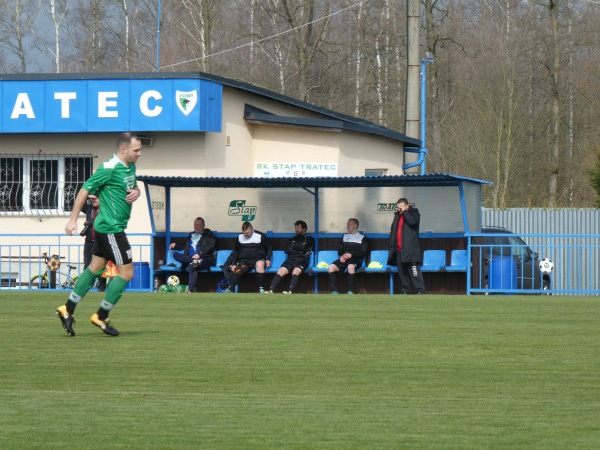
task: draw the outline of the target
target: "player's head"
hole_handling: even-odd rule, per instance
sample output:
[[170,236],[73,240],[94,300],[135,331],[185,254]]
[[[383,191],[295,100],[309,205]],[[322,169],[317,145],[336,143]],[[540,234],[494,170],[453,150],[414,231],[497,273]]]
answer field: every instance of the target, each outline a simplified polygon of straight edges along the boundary
[[89,194],[88,197],[89,200],[91,205],[96,208],[99,207],[99,200],[97,196],[92,194]]
[[203,218],[201,217],[197,217],[194,221],[194,231],[199,233],[203,232],[203,231],[205,227],[205,222]]
[[359,223],[358,219],[354,218],[349,218],[347,224],[347,229],[348,233],[355,233],[357,232],[359,227]]
[[253,232],[254,232],[252,224],[249,222],[247,221],[242,224],[242,230],[244,237],[248,238],[252,236]]
[[129,163],[135,163],[141,154],[142,145],[140,140],[135,133],[127,132],[120,134],[117,140],[117,154],[124,162]]
[[403,211],[408,209],[409,203],[408,205],[408,200],[405,198],[400,198],[397,202],[397,206],[396,210],[399,211]]
[[297,220],[294,225],[295,227],[295,233],[298,235],[302,235],[306,234],[307,228],[307,223],[301,220]]

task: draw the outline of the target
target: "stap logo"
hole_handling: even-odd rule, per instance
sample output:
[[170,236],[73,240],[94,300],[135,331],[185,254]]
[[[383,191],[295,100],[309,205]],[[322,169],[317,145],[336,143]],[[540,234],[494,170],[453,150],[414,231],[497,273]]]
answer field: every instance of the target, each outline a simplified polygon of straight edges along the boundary
[[256,206],[246,206],[246,200],[234,200],[229,203],[228,216],[241,216],[241,221],[251,221],[256,218],[257,210]]

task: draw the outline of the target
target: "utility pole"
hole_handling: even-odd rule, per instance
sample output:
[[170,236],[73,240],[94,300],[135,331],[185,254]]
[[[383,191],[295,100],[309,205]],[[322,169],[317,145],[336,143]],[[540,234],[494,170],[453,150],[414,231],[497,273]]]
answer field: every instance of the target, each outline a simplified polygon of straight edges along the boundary
[[[420,132],[419,119],[420,71],[419,44],[420,22],[420,0],[407,0],[407,70],[406,93],[405,126],[405,135],[408,137],[418,139]],[[417,161],[418,155],[411,152],[404,152],[404,165]],[[420,169],[416,166],[405,170],[405,173],[418,173]]]

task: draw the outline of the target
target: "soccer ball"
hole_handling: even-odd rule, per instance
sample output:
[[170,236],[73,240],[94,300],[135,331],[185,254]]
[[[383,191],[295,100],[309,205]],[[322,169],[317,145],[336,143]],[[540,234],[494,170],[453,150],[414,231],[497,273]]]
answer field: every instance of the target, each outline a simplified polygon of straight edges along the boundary
[[174,275],[172,275],[168,277],[167,282],[168,285],[174,287],[172,286],[176,286],[180,284],[180,281],[178,277]]
[[553,261],[548,258],[544,258],[539,264],[539,268],[542,273],[547,274],[551,273],[553,269]]

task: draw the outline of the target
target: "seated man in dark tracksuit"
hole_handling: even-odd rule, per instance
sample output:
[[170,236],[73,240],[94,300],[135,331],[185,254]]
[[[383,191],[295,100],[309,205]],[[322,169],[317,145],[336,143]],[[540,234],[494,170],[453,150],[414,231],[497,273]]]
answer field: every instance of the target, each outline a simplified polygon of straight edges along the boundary
[[205,227],[205,220],[201,217],[197,217],[194,222],[194,231],[190,232],[183,247],[173,243],[170,245],[170,249],[184,250],[183,254],[179,253],[174,253],[173,258],[177,261],[182,263],[184,269],[189,269],[189,279],[187,292],[196,292],[196,284],[199,271],[207,269],[216,264],[216,240],[212,231]]
[[337,276],[339,272],[344,272],[347,268],[348,276],[348,294],[354,294],[354,288],[356,272],[361,266],[363,258],[366,256],[368,248],[366,237],[358,231],[359,221],[355,218],[349,218],[347,224],[347,232],[343,235],[341,244],[338,250],[339,259],[331,263],[328,269],[331,294],[338,294],[337,281]]
[[287,256],[286,260],[281,265],[271,283],[270,290],[266,293],[273,293],[283,277],[290,273],[292,274],[289,289],[282,292],[285,294],[292,294],[299,280],[299,276],[306,270],[309,264],[310,258],[314,248],[314,239],[310,236],[306,234],[307,230],[307,223],[299,219],[295,224],[295,235],[288,240],[284,250]]
[[266,293],[263,286],[264,280],[265,269],[270,267],[273,249],[271,245],[264,234],[254,230],[251,222],[244,222],[242,226],[242,232],[237,239],[230,259],[235,262],[231,267],[232,274],[230,287],[222,292],[227,293],[233,292],[238,284],[242,275],[254,269],[256,269],[258,289],[259,293]]

